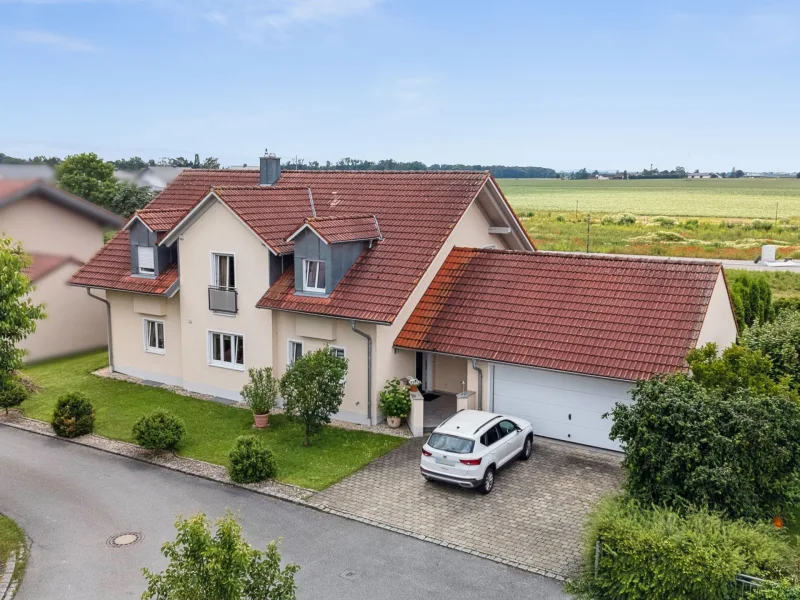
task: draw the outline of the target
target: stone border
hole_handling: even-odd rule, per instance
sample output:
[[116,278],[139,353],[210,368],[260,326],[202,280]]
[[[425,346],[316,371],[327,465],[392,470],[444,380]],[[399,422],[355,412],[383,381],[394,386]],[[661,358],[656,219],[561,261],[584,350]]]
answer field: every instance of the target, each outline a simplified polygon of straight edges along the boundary
[[239,484],[231,481],[225,468],[221,466],[194,459],[176,456],[172,453],[158,453],[144,449],[137,445],[115,440],[92,434],[70,439],[57,437],[48,423],[24,417],[20,411],[13,408],[8,416],[0,414],[0,424],[29,432],[96,449],[169,469],[200,478],[237,487],[302,506],[335,516],[358,522],[468,554],[533,574],[550,578],[562,582],[566,580],[563,575],[474,550],[445,541],[400,528],[375,520],[362,517],[313,502],[314,490],[277,482],[270,480],[256,484]]
[[[25,542],[15,550],[17,551],[12,550],[8,560],[4,565],[0,565],[0,600],[11,600],[17,592],[21,584],[24,574],[15,579],[14,575],[17,565],[22,561],[27,560],[28,548]],[[27,541],[27,534],[23,533]]]

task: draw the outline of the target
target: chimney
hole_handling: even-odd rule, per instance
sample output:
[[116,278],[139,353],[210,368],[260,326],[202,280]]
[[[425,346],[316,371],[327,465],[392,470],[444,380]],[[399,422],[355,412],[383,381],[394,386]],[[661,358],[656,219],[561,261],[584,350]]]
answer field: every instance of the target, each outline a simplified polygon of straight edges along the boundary
[[260,186],[270,186],[275,184],[280,177],[281,169],[280,162],[280,158],[276,157],[274,153],[268,153],[266,151],[264,156],[260,157]]

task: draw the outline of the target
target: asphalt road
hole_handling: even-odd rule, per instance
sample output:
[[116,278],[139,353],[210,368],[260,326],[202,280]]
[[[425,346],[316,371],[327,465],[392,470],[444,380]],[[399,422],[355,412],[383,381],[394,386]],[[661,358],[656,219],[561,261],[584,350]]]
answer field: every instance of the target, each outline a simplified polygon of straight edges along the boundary
[[[145,585],[140,569],[162,570],[167,565],[160,553],[161,543],[174,538],[174,517],[202,512],[215,519],[229,508],[238,514],[250,543],[263,547],[268,541],[283,537],[281,548],[284,560],[299,563],[298,597],[306,599],[481,599],[492,598],[567,599],[557,582],[438,546],[236,488],[0,425],[0,511],[18,522],[32,541],[30,561],[17,600],[63,599],[98,600],[140,597]],[[125,532],[143,532],[144,540],[126,548],[111,548],[105,544],[110,536]]]

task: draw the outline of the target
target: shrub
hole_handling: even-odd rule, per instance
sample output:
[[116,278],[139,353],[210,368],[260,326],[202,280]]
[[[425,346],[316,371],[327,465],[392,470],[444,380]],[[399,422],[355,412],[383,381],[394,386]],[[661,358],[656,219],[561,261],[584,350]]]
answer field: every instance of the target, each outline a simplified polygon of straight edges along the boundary
[[800,311],[800,297],[793,297],[789,298],[781,298],[774,300],[772,304],[774,311],[776,314],[784,310],[789,310]]
[[175,450],[183,437],[186,429],[183,421],[166,410],[156,410],[150,414],[142,417],[134,424],[132,434],[138,444],[145,448],[157,450]]
[[280,388],[285,402],[284,407],[285,413],[292,419],[303,424],[305,433],[304,445],[309,445],[311,435],[320,432],[325,424],[329,423],[331,415],[337,411],[341,405],[344,392],[345,377],[347,370],[347,359],[335,355],[327,346],[307,354],[297,360],[287,369],[281,381]]
[[566,220],[564,216],[565,215],[559,215],[556,217],[556,221],[559,222],[565,222]]
[[741,330],[757,321],[764,322],[770,321],[774,315],[774,310],[772,306],[772,291],[768,280],[764,274],[740,270],[738,271],[727,271],[726,275],[737,321]]
[[675,219],[668,217],[661,216],[653,218],[654,221],[665,227],[673,227],[676,223]]
[[601,224],[606,225],[632,225],[636,223],[636,218],[633,214],[624,213],[623,214],[613,215],[607,215],[602,218]]
[[686,229],[694,230],[698,229],[700,225],[698,220],[696,219],[688,219],[683,223],[683,227]]
[[281,569],[281,558],[275,542],[270,542],[265,551],[260,551],[250,546],[243,536],[241,527],[229,511],[224,517],[217,521],[215,534],[213,536],[205,515],[199,514],[187,519],[179,518],[175,525],[178,534],[175,542],[168,542],[162,546],[162,554],[170,561],[167,569],[161,573],[153,573],[146,568],[141,570],[148,582],[147,589],[141,597],[146,600],[194,600],[198,598],[228,600],[244,598],[251,600],[296,600],[295,574],[300,568],[292,563]]
[[280,383],[278,379],[273,376],[272,368],[267,367],[265,368],[251,368],[247,371],[251,380],[241,389],[241,394],[254,414],[268,414],[276,407]]
[[771,221],[759,220],[757,219],[752,221],[751,225],[752,229],[765,231],[769,231],[773,227],[773,223]]
[[746,347],[763,352],[772,361],[772,372],[773,378],[788,376],[792,377],[796,383],[800,385],[800,311],[782,310],[772,323],[758,323],[746,329],[741,336],[741,343]]
[[229,474],[232,480],[239,483],[253,483],[274,477],[276,470],[275,460],[272,451],[253,435],[241,436],[237,438],[235,445],[229,454],[230,467]]
[[610,436],[622,442],[625,455],[622,463],[627,473],[626,488],[632,497],[646,504],[662,505],[681,511],[688,505],[719,511],[732,518],[761,519],[785,513],[800,497],[800,406],[791,395],[762,395],[747,389],[739,389],[729,393],[721,389],[707,389],[683,375],[637,382],[632,394],[633,405],[618,404],[613,411],[614,420]]
[[397,417],[407,417],[411,409],[411,402],[409,390],[403,385],[398,378],[393,378],[387,382],[379,394],[379,408],[386,416]]
[[95,413],[92,404],[82,392],[70,392],[59,397],[54,412],[51,424],[56,434],[62,437],[72,438],[91,433],[94,428]]
[[[740,573],[766,578],[793,574],[797,554],[786,537],[768,523],[751,524],[740,521],[727,521],[717,515],[703,511],[692,512],[684,516],[665,508],[645,509],[635,502],[617,498],[608,498],[602,502],[591,516],[587,527],[585,556],[586,570],[570,590],[585,598],[629,600],[723,600],[733,597],[735,576]],[[601,545],[596,578],[594,575],[595,544],[599,540]]]
[[797,582],[789,579],[785,579],[778,582],[770,582],[765,584],[746,595],[748,600],[800,600],[800,587]]
[[726,393],[735,393],[738,389],[745,388],[758,393],[767,394],[781,394],[791,393],[787,382],[777,383],[771,378],[772,366],[771,360],[760,351],[733,344],[724,350],[721,356],[717,356],[717,346],[713,342],[701,347],[690,351],[686,359],[692,373],[693,381],[709,389],[718,389]]
[[9,408],[18,406],[29,397],[29,392],[23,383],[13,376],[0,378],[0,408],[4,408],[7,415],[9,411]]

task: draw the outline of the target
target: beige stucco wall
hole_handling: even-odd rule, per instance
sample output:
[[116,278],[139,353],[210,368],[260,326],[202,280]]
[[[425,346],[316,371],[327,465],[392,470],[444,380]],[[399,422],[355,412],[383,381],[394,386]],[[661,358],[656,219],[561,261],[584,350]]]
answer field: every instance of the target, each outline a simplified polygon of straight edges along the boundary
[[737,335],[735,319],[728,295],[722,271],[718,277],[707,309],[706,314],[697,342],[697,348],[711,342],[716,343],[720,352],[735,342]]
[[[112,330],[115,371],[145,379],[159,381],[172,385],[182,385],[181,307],[179,295],[169,299],[123,292],[107,291],[107,298],[111,307]],[[144,322],[146,318],[163,321],[165,325],[164,339],[165,351],[164,355],[147,352],[145,348],[145,337]]]
[[467,359],[454,357],[443,355],[433,355],[433,385],[435,390],[446,391],[459,394],[462,390],[462,381],[467,383]]
[[45,359],[103,347],[107,345],[106,326],[106,309],[104,304],[88,296],[85,289],[67,286],[67,282],[78,267],[75,263],[68,262],[36,282],[35,289],[30,296],[32,301],[37,304],[41,303],[45,305],[46,318],[38,322],[36,332],[19,344],[26,352],[25,361],[29,363]]
[[[288,345],[290,340],[302,342],[304,354],[328,345],[345,348],[345,356],[348,360],[348,372],[346,377],[345,394],[338,418],[363,423],[367,423],[367,381],[368,373],[367,360],[368,352],[366,339],[353,332],[350,321],[312,316],[285,312],[264,310],[263,313],[272,313],[274,320],[275,342],[274,353],[275,361],[274,370],[276,375],[280,377],[285,373],[288,362]],[[375,324],[357,323],[357,328],[375,339]]]
[[[255,308],[257,302],[269,286],[269,251],[262,241],[223,204],[216,202],[184,232],[179,238],[180,287],[184,386],[190,390],[232,399],[240,399],[240,390],[248,380],[246,368],[272,366],[273,333],[271,311]],[[212,282],[212,253],[234,254],[238,298],[238,313],[234,316],[215,314],[208,308],[208,287]],[[209,365],[208,331],[236,334],[244,336],[244,371]]]
[[0,231],[22,243],[24,249],[28,252],[71,256],[85,262],[103,245],[103,227],[96,223],[66,208],[38,196],[29,196],[0,209]]

